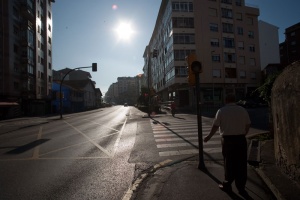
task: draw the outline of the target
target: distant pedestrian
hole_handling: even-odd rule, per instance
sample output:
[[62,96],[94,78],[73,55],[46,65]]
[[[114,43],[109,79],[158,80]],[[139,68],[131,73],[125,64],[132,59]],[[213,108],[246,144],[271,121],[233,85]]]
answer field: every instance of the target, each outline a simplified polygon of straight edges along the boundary
[[251,122],[247,111],[242,107],[235,104],[235,94],[228,94],[225,99],[226,105],[218,110],[215,117],[210,133],[204,138],[204,142],[209,141],[211,137],[215,134],[218,129],[222,138],[222,152],[224,160],[225,179],[222,184],[219,185],[219,188],[226,192],[232,192],[231,184],[234,180],[237,188],[239,192],[242,196],[249,196],[245,189],[247,178],[247,142],[245,137],[249,130]]
[[175,102],[173,101],[171,104],[171,111],[173,118],[175,116],[176,106]]

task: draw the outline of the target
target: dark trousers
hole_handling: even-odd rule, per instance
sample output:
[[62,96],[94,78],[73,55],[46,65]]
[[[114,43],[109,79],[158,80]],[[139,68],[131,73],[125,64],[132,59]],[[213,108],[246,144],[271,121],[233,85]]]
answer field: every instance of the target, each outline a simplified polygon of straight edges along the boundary
[[230,184],[234,181],[236,186],[238,190],[244,190],[245,188],[246,183],[247,179],[247,143],[246,139],[244,135],[239,135],[241,136],[223,136],[222,139],[222,152],[224,159],[224,160],[225,182],[229,182],[227,183]]

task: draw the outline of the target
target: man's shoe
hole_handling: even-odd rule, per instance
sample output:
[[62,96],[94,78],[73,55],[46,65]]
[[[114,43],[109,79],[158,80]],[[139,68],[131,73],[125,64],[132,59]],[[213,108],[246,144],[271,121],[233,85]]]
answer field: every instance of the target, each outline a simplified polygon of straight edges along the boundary
[[224,184],[219,184],[219,188],[225,192],[232,192],[232,190],[231,185],[227,183],[222,183]]
[[244,197],[249,197],[249,196],[248,192],[244,189],[243,190],[239,190],[239,194]]

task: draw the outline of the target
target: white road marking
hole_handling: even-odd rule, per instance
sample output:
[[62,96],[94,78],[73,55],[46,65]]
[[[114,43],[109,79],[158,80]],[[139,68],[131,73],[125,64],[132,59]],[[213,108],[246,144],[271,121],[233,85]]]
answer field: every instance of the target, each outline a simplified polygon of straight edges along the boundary
[[[34,150],[32,158],[34,159],[38,159],[39,157],[39,155],[40,145],[39,145],[35,147]],[[42,137],[42,131],[43,127],[41,126],[40,126],[38,135],[37,136],[37,140],[40,140]]]
[[98,149],[102,151],[111,158],[114,156],[105,149],[98,144],[94,141],[91,139],[86,135],[78,129],[66,121],[64,121],[64,122],[74,129],[76,131],[82,135],[84,137],[91,143],[95,145]]

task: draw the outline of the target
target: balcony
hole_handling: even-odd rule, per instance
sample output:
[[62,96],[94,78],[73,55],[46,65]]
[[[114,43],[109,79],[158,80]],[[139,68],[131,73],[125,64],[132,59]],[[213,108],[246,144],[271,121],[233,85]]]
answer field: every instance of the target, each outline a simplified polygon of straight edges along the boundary
[[33,22],[35,19],[34,13],[32,9],[26,4],[22,4],[21,7],[21,13],[24,17]]

